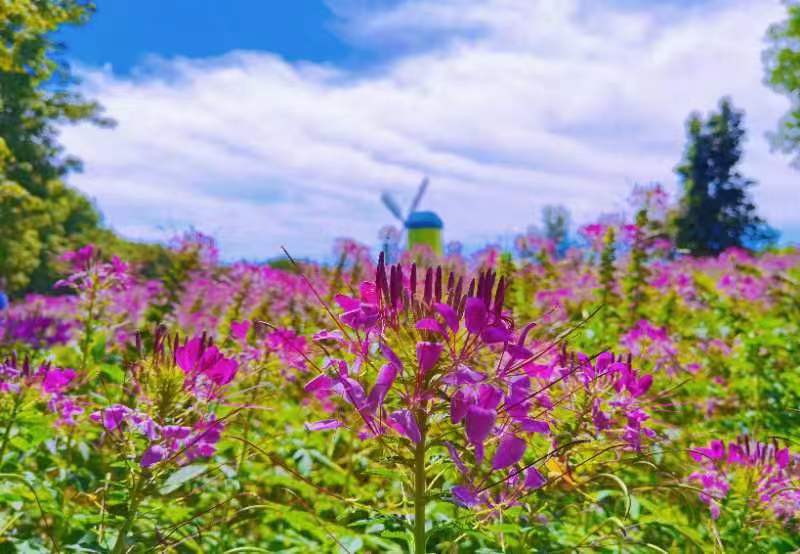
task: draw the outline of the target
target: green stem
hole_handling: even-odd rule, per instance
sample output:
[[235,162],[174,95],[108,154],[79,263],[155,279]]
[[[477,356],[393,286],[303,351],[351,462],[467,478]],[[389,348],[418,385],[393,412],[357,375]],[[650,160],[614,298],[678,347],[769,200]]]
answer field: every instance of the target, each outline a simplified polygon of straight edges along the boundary
[[143,478],[141,475],[136,478],[131,492],[130,503],[126,519],[116,539],[115,544],[112,550],[112,554],[123,554],[125,551],[125,546],[126,538],[132,527],[141,501],[141,487]]
[[414,482],[414,530],[415,554],[425,554],[426,550],[426,530],[425,526],[427,497],[427,483],[425,467],[426,457],[426,418],[424,412],[419,411],[417,415],[418,425],[420,429],[421,439],[415,449]]
[[20,393],[15,396],[12,412],[3,433],[2,443],[0,445],[0,467],[3,467],[3,461],[9,438],[11,429],[15,421],[20,406],[21,404]]
[[92,288],[90,294],[84,331],[84,335],[81,346],[81,364],[80,368],[82,371],[86,369],[88,360],[88,353],[94,333],[94,310],[96,299],[96,284],[93,282]]

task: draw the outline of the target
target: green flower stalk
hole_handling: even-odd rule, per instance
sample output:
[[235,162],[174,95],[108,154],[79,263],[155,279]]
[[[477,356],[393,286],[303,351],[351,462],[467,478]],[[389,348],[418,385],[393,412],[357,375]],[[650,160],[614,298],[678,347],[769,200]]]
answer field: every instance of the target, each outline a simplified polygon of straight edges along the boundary
[[647,265],[648,259],[646,247],[646,238],[645,234],[648,223],[647,211],[643,209],[637,213],[635,227],[633,228],[632,245],[628,269],[623,285],[626,298],[629,321],[633,324],[642,317],[641,309],[646,300],[646,289],[649,272]]
[[618,304],[618,296],[616,290],[615,264],[616,258],[616,234],[614,228],[609,226],[606,231],[603,241],[603,249],[601,253],[599,276],[600,288],[598,292],[602,306],[612,306]]

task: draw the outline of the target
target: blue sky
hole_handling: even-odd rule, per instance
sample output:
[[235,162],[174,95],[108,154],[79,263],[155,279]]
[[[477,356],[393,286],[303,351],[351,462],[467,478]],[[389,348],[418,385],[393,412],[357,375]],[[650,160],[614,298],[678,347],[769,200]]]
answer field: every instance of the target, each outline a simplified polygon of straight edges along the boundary
[[800,221],[795,211],[797,174],[786,157],[770,152],[765,136],[786,108],[786,101],[763,86],[760,56],[765,28],[784,14],[779,0],[727,0],[655,2],[636,0],[197,0],[99,0],[99,11],[89,25],[62,34],[86,94],[99,100],[118,124],[114,131],[83,126],[64,128],[66,147],[84,159],[86,170],[71,181],[95,199],[111,226],[129,237],[161,241],[191,226],[217,236],[227,257],[269,258],[284,245],[299,255],[326,256],[336,236],[349,236],[374,245],[379,227],[393,222],[379,202],[380,191],[390,190],[407,202],[424,174],[433,182],[422,205],[443,215],[446,239],[472,244],[502,240],[534,223],[543,204],[562,203],[571,209],[576,223],[588,222],[602,213],[625,209],[628,192],[635,183],[659,181],[675,192],[674,169],[684,145],[684,123],[690,110],[710,111],[724,94],[745,110],[749,133],[743,171],[760,182],[755,195],[764,215],[790,238],[800,239]]
[[116,73],[129,73],[153,54],[166,57],[182,56],[196,58],[216,57],[233,50],[251,50],[276,52],[288,61],[344,62],[356,52],[334,32],[336,16],[326,3],[315,0],[100,0],[98,12],[86,27],[72,27],[60,36],[67,43],[71,57],[84,63],[99,66],[110,63]]

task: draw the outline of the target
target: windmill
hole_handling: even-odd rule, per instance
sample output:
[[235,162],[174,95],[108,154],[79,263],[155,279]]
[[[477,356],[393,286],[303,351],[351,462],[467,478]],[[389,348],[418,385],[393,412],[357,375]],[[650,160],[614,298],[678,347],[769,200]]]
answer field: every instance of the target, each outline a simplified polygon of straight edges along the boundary
[[437,214],[431,211],[416,211],[429,184],[429,180],[426,176],[422,181],[405,217],[399,205],[392,195],[386,192],[381,195],[381,200],[387,208],[403,225],[407,232],[407,244],[409,249],[419,245],[425,245],[429,247],[438,255],[442,255],[442,236],[443,222]]

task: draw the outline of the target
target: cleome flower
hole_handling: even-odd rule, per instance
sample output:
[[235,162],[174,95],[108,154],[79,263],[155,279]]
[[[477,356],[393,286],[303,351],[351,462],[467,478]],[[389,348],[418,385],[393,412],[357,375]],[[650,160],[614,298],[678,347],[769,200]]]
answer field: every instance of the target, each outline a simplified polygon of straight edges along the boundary
[[380,257],[374,281],[361,283],[358,297],[336,296],[341,311],[336,320],[339,329],[317,334],[317,343],[325,343],[323,362],[304,388],[310,397],[328,406],[329,417],[305,423],[309,432],[349,428],[363,440],[376,439],[398,455],[408,449],[417,455],[441,448],[456,471],[457,484],[451,491],[454,502],[467,507],[485,506],[494,511],[521,501],[524,496],[545,486],[547,480],[537,467],[552,457],[563,456],[572,446],[600,439],[614,441],[616,447],[640,452],[643,441],[656,438],[655,432],[643,424],[650,418],[645,397],[652,384],[652,376],[639,374],[628,362],[604,352],[595,357],[568,353],[566,347],[534,336],[539,329],[534,322],[519,327],[505,305],[506,280],[487,270],[469,281],[438,268],[429,268],[421,275],[416,265],[387,267]]
[[797,485],[800,478],[800,456],[791,453],[788,447],[779,448],[776,442],[770,443],[756,442],[746,435],[728,444],[718,439],[712,440],[708,446],[689,449],[689,457],[700,465],[701,469],[690,474],[689,480],[697,482],[703,489],[699,494],[700,500],[708,505],[713,519],[719,518],[722,503],[728,495],[737,476],[749,471],[754,482],[753,492],[746,490],[741,492],[753,495],[745,500],[751,504],[759,505],[771,512],[781,521],[799,523],[800,519],[800,490]]
[[91,413],[90,419],[103,427],[109,440],[120,445],[128,456],[137,458],[142,469],[167,461],[178,464],[213,455],[224,430],[224,423],[215,416],[215,409],[238,372],[238,362],[224,355],[205,334],[180,343],[177,336],[170,340],[163,325],[155,329],[153,355],[134,364],[130,371],[132,396],[129,404],[114,404]]

